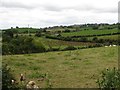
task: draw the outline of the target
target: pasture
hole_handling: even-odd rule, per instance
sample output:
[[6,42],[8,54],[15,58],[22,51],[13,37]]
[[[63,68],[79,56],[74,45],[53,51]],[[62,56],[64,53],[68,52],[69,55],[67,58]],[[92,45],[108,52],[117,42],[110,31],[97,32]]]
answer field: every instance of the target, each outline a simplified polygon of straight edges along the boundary
[[44,53],[30,54],[12,55],[4,55],[2,58],[3,65],[4,64],[8,64],[8,65],[12,70],[12,72],[18,82],[19,80],[20,73],[23,73],[25,76],[27,81],[32,80],[36,81],[37,85],[43,88],[45,87],[45,83],[43,79],[43,81],[39,81],[40,78],[41,80],[41,75],[46,74],[48,75],[53,88],[94,88],[99,86],[96,84],[96,80],[99,78],[101,71],[105,69],[106,68],[110,68],[117,67],[118,65],[118,47],[100,47],[98,48],[94,48],[84,49],[72,51],[68,51],[50,52]]
[[62,36],[80,36],[91,35],[95,35],[108,34],[117,33],[118,31],[118,29],[113,29],[109,30],[82,30],[78,32],[72,32],[66,33],[62,33]]
[[85,42],[80,42],[66,41],[58,40],[45,38],[43,37],[34,37],[34,40],[36,44],[38,44],[42,43],[45,47],[47,49],[51,47],[55,48],[54,47],[56,48],[60,48],[60,50],[63,49],[68,46],[82,47],[83,47],[91,45],[95,45],[95,43]]
[[[99,39],[104,39],[102,40],[106,39],[113,40],[118,40],[118,38],[119,34],[117,35],[111,35],[99,36],[94,36],[97,37]],[[89,41],[90,40],[91,40],[95,37],[87,37]]]

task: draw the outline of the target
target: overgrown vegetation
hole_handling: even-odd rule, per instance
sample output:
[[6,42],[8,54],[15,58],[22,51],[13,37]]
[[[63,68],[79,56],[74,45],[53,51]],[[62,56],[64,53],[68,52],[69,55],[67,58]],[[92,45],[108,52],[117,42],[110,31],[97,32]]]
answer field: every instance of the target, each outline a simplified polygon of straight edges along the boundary
[[100,80],[99,78],[97,82],[99,86],[99,88],[101,88],[103,90],[107,90],[105,89],[110,90],[119,90],[120,88],[120,71],[115,68],[111,69],[107,69],[102,71],[102,74]]
[[15,89],[20,88],[17,84],[12,84],[12,80],[16,80],[15,79],[10,68],[10,66],[9,68],[7,64],[5,65],[3,65],[2,68],[2,89],[4,90],[8,89],[6,90],[10,89],[14,89],[17,88]]
[[34,42],[34,39],[32,37],[28,36],[17,36],[13,35],[15,34],[11,29],[9,32],[9,30],[3,33],[3,42],[2,46],[3,50],[2,54],[4,55],[9,54],[23,54],[32,53],[41,52],[45,52],[45,48],[42,44],[42,43],[38,45],[37,46]]
[[[12,70],[7,64],[5,65],[3,65],[2,70],[2,89],[5,90],[17,90],[15,89],[20,90],[18,89],[24,90],[25,89],[30,90],[34,90],[30,88],[28,89],[27,89],[26,85],[27,87],[27,82],[29,81],[24,80],[26,81],[17,81],[20,79],[16,79],[15,76],[14,74],[13,76]],[[45,90],[48,89],[52,88],[52,83],[51,83],[49,75],[45,73],[45,74],[36,73],[32,75],[32,78],[39,78],[43,79],[42,82],[43,80],[46,81],[42,83],[45,83],[45,87],[44,88]],[[35,89],[37,89],[36,87]]]

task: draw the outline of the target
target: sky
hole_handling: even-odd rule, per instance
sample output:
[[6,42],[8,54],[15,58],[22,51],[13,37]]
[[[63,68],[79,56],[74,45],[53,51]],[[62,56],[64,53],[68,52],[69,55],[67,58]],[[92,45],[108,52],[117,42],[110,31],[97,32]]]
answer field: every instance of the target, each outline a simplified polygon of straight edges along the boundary
[[0,29],[3,29],[13,27],[17,27],[15,26],[22,27],[28,27],[28,23],[30,27],[38,28],[45,27],[54,26],[79,24],[94,23],[117,23],[118,21],[118,1],[120,0],[0,0]]

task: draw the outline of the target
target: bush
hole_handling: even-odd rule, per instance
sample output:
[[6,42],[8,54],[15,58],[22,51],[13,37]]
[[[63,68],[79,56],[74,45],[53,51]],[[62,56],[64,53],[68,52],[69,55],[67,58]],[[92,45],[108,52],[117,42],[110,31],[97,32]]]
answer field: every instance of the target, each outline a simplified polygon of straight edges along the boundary
[[81,37],[80,40],[82,42],[87,42],[88,40],[89,39],[85,37]]
[[73,46],[69,46],[63,49],[66,50],[75,50],[78,49]]
[[66,29],[66,30],[62,32],[70,32],[70,30]]
[[11,80],[15,80],[12,74],[11,75],[11,71],[10,67],[9,69],[7,65],[3,65],[2,68],[2,89],[4,90],[14,88],[18,88],[18,85],[12,84]]
[[99,39],[97,37],[93,37],[92,41],[96,41],[95,42]]
[[116,87],[116,90],[119,88],[120,88],[120,71],[115,68],[112,69],[108,69],[103,71],[102,72],[101,78],[97,80],[97,82],[99,86],[99,88],[104,89],[102,90],[106,90],[107,87],[108,89],[109,90],[115,90]]
[[103,45],[101,44],[97,44],[97,43],[92,47],[101,47]]
[[40,31],[38,32],[36,32],[35,36],[39,37],[43,36],[42,35]]
[[24,37],[20,36],[17,38],[10,39],[12,40],[8,43],[9,42],[4,42],[2,45],[2,49],[3,49],[2,53],[3,55],[12,54],[23,54],[32,53],[45,52],[46,50],[44,46],[45,45],[39,44],[41,43],[37,44],[35,43],[33,38],[31,37],[26,37],[28,36]]

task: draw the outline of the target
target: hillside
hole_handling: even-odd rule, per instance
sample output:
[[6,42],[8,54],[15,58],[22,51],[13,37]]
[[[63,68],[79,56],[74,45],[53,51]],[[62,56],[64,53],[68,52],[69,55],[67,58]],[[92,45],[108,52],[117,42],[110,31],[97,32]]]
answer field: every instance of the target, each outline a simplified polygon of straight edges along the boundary
[[71,51],[50,52],[44,53],[30,54],[12,55],[7,55],[3,56],[3,64],[5,64],[5,63],[9,65],[13,71],[13,74],[17,80],[18,82],[19,80],[19,78],[18,78],[20,74],[21,73],[25,74],[27,81],[30,80],[35,80],[40,87],[45,87],[44,81],[40,81],[38,80],[42,77],[39,75],[46,74],[49,76],[49,77],[51,84],[52,82],[53,88],[61,88],[59,87],[66,88],[75,88],[79,87],[84,88],[90,87],[88,88],[97,87],[99,86],[96,83],[96,81],[100,75],[100,73],[103,69],[113,67],[117,67],[118,51],[118,47],[100,47],[98,48],[92,48],[79,50]]

